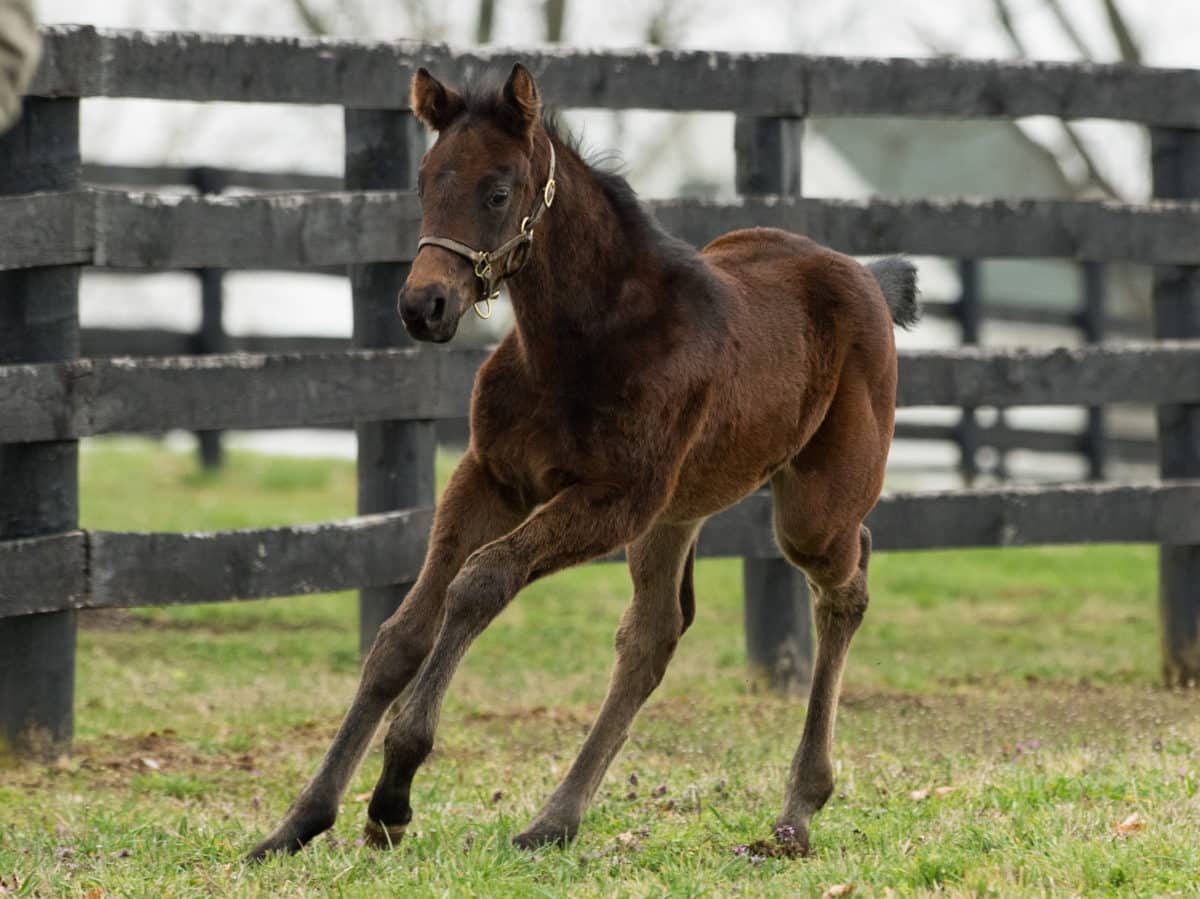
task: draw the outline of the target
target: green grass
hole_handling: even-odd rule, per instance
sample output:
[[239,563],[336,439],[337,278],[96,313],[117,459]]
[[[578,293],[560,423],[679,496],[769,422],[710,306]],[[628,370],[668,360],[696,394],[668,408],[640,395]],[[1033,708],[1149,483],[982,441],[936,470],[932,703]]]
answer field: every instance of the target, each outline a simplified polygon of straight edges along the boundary
[[[739,564],[732,560],[702,561],[697,570],[698,616],[570,848],[523,855],[508,845],[566,769],[602,699],[612,655],[612,633],[630,590],[620,566],[593,566],[554,577],[529,588],[473,647],[449,694],[435,752],[414,785],[414,826],[397,852],[375,854],[355,845],[380,755],[372,752],[347,795],[337,827],[299,856],[249,868],[238,859],[278,819],[319,758],[355,685],[357,661],[354,597],[339,595],[89,616],[79,636],[76,753],[55,766],[24,765],[0,772],[0,879],[20,895],[193,896],[376,896],[387,895],[598,896],[723,895],[818,896],[833,884],[856,884],[855,895],[1196,895],[1200,890],[1200,696],[1158,689],[1154,549],[1124,546],[877,555],[872,564],[872,606],[851,654],[836,745],[837,793],[815,822],[812,859],[749,860],[732,849],[767,834],[802,723],[803,702],[756,692],[745,673]],[[129,441],[89,445],[82,461],[82,516],[86,526],[116,529],[216,529],[343,517],[353,512],[353,466],[339,462],[265,458],[236,453],[218,475],[197,475],[191,458]],[[1113,826],[1136,811],[1145,826],[1122,835]]]

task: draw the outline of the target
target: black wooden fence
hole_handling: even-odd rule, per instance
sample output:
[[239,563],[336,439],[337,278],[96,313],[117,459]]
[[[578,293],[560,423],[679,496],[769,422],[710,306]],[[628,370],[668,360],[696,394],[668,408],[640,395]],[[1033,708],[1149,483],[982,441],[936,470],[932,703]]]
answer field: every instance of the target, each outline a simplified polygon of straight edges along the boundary
[[[1092,480],[1102,480],[1109,461],[1149,463],[1157,459],[1156,441],[1139,436],[1114,434],[1106,425],[1103,407],[1090,407],[1083,431],[1011,427],[1001,412],[990,426],[977,425],[973,408],[962,410],[957,424],[937,424],[903,421],[896,424],[896,439],[953,443],[958,451],[958,469],[969,485],[980,472],[977,455],[982,448],[993,449],[996,459],[991,472],[999,481],[1007,479],[1006,453],[1015,450],[1083,456]],[[959,260],[961,291],[952,302],[932,302],[925,296],[924,318],[956,322],[963,345],[978,344],[983,321],[1077,331],[1086,342],[1099,343],[1106,335],[1146,338],[1150,322],[1128,316],[1115,316],[1106,308],[1105,265],[1096,261],[1079,263],[1082,287],[1077,308],[1060,309],[1005,299],[985,301],[980,290],[976,259]],[[223,268],[208,267],[193,270],[200,284],[200,323],[193,334],[168,329],[93,327],[81,330],[81,356],[92,358],[248,352],[337,352],[351,345],[348,339],[325,336],[230,335],[223,328]],[[110,188],[189,189],[200,195],[216,195],[227,189],[276,192],[341,191],[345,178],[302,173],[191,166],[129,166],[83,162],[82,182],[89,187]],[[197,432],[200,464],[207,468],[219,467],[222,457],[220,431]],[[438,442],[461,442],[467,432],[465,420],[438,421]],[[345,277],[344,266],[307,270]]]
[[[453,80],[519,57],[536,71],[547,96],[558,106],[737,111],[738,203],[667,200],[650,204],[666,226],[697,244],[731,228],[757,224],[796,229],[850,253],[906,252],[957,257],[1061,257],[1087,262],[1119,260],[1155,266],[1156,343],[1043,351],[971,348],[903,355],[898,402],[906,406],[980,406],[1150,404],[1158,407],[1162,481],[1140,485],[1101,484],[886,495],[870,518],[878,547],[885,550],[1107,541],[1160,543],[1165,679],[1173,685],[1200,680],[1200,205],[1200,73],[1111,66],[821,58],[803,56],[644,52],[612,54],[548,51],[455,54],[441,47],[179,34],[152,35],[66,26],[47,32],[47,53],[20,126],[0,140],[0,721],[7,742],[23,752],[64,745],[70,738],[75,610],[273,596],[362,587],[364,637],[398,600],[417,572],[431,518],[433,421],[463,415],[481,351],[405,347],[391,305],[416,243],[419,210],[411,179],[422,137],[404,106],[411,70],[420,63]],[[1153,127],[1155,201],[1144,205],[1044,200],[831,201],[799,197],[799,138],[803,116],[864,114],[1004,118],[1028,115],[1128,119]],[[345,423],[359,423],[359,516],[348,521],[202,534],[83,532],[77,528],[77,441],[91,435],[181,428],[200,431]],[[346,190],[285,195],[172,198],[81,187],[78,142],[79,98],[96,96],[334,104],[346,107]],[[85,265],[134,269],[348,267],[354,288],[355,348],[335,352],[79,359],[78,272]],[[769,498],[759,494],[714,519],[701,534],[701,555],[745,557],[751,658],[780,681],[806,668],[807,623],[798,576],[780,560],[770,530]]]
[[[969,485],[980,472],[976,454],[983,448],[994,449],[996,460],[991,471],[998,480],[1007,480],[1006,453],[1016,450],[1083,456],[1091,480],[1103,480],[1109,460],[1146,463],[1157,460],[1156,441],[1137,436],[1113,434],[1106,425],[1103,407],[1090,407],[1084,431],[1010,427],[1002,412],[990,426],[977,425],[974,409],[963,409],[957,424],[937,424],[903,421],[896,424],[895,439],[953,443],[959,452],[958,468]],[[1108,335],[1146,338],[1150,323],[1135,317],[1112,315],[1106,307],[1105,265],[1095,261],[1079,263],[1082,287],[1077,308],[1060,309],[1011,300],[984,300],[979,285],[977,259],[959,260],[961,291],[952,302],[932,302],[925,296],[924,319],[950,320],[958,325],[962,344],[978,345],[984,320],[1032,328],[1046,326],[1078,332],[1086,342],[1099,343]],[[326,336],[229,335],[223,328],[223,268],[194,269],[200,285],[200,323],[194,334],[164,329],[93,327],[81,331],[81,355],[88,357],[207,354],[234,352],[287,352],[340,351],[351,345],[349,340]],[[286,192],[343,190],[345,178],[302,173],[219,168],[204,166],[126,166],[83,163],[82,183],[99,188],[134,187],[156,189],[186,187],[201,195],[216,195],[227,189]],[[200,462],[206,468],[218,467],[222,460],[220,431],[197,432]],[[466,433],[466,421],[439,421],[438,439],[461,440]],[[344,278],[345,268],[335,266],[318,271]]]

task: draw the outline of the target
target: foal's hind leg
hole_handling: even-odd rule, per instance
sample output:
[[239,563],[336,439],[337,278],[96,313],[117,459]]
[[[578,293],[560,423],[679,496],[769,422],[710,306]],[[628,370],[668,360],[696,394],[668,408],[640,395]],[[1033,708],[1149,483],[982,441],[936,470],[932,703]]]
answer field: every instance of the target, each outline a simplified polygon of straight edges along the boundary
[[813,589],[817,645],[810,696],[802,739],[792,763],[783,811],[777,821],[776,836],[808,851],[810,820],[833,792],[832,744],[842,673],[852,637],[862,621],[868,604],[867,569],[871,547],[870,532],[861,524],[881,491],[894,416],[887,392],[868,389],[866,379],[845,378],[823,424],[803,451],[772,478],[777,538],[787,558],[804,570]]
[[521,848],[530,848],[549,843],[564,843],[574,838],[584,812],[598,788],[609,765],[625,741],[636,713],[660,682],[679,639],[694,613],[689,570],[698,525],[659,525],[628,548],[629,563],[634,585],[634,596],[616,633],[616,660],[607,697],[597,719],[569,772],[527,829],[513,840]]
[[441,622],[446,588],[470,552],[514,527],[522,517],[499,498],[489,480],[469,455],[458,465],[439,504],[426,559],[418,579],[398,610],[382,626],[364,665],[358,690],[343,722],[316,774],[292,805],[280,826],[249,853],[249,859],[259,859],[273,852],[296,852],[315,836],[333,825],[341,798],[384,713],[415,674],[428,653]]
[[[860,526],[836,542],[833,554],[819,561],[807,560],[810,566],[809,582],[813,589],[817,644],[809,701],[802,738],[791,765],[783,812],[776,821],[775,834],[782,841],[796,843],[804,852],[808,851],[811,819],[833,793],[832,743],[842,675],[852,637],[861,623],[868,604],[867,568],[871,545],[869,529]],[[844,583],[827,573],[844,571],[847,563],[853,566],[853,574]],[[851,561],[857,555],[857,564]]]

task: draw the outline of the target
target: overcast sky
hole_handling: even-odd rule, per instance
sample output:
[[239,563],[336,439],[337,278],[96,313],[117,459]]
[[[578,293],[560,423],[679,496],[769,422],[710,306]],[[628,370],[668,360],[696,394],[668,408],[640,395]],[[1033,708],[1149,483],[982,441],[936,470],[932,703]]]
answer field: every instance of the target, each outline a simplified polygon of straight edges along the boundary
[[[682,46],[708,49],[816,52],[859,55],[925,55],[942,50],[977,57],[1009,55],[1008,47],[996,27],[990,0],[741,0],[732,16],[727,0],[677,0],[672,3],[607,0],[603,3],[568,0],[566,42],[594,46],[630,46],[643,43],[650,11],[669,6],[673,38]],[[305,33],[290,0],[176,0],[39,0],[45,22],[83,22],[102,26],[266,33]],[[337,30],[387,39],[410,36],[420,26],[455,44],[471,40],[479,0],[391,0],[344,0],[349,9],[371,10],[367,21],[334,13],[337,0],[308,0],[313,9],[324,11]],[[1149,64],[1195,68],[1200,62],[1200,2],[1187,0],[1117,0],[1144,47]],[[1045,0],[1015,0],[1012,8],[1031,51],[1041,59],[1074,59],[1079,55],[1056,25]],[[495,38],[498,43],[526,45],[541,35],[541,0],[496,0]],[[1100,58],[1116,59],[1116,49],[1107,35],[1099,0],[1063,0],[1063,5]],[[412,9],[425,10],[417,18],[407,13]]]

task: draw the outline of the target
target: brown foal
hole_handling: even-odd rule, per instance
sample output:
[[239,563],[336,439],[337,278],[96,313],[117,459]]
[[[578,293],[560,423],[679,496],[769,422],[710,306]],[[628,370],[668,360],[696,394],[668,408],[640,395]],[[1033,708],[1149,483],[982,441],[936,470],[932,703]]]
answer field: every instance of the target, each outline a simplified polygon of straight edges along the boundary
[[591,168],[543,117],[539,92],[530,73],[518,64],[502,87],[458,93],[419,69],[411,87],[414,113],[439,136],[420,166],[424,235],[398,306],[408,330],[416,339],[447,342],[472,304],[488,303],[502,279],[508,282],[516,326],[483,365],[474,384],[470,445],[438,505],[425,564],[408,597],[377,635],[351,707],[319,769],[276,830],[250,856],[297,849],[333,824],[341,796],[388,707],[412,684],[385,736],[383,770],[367,810],[366,841],[379,848],[395,845],[412,817],[409,786],[431,749],[443,697],[468,646],[527,584],[542,576],[626,547],[635,593],[616,634],[616,661],[607,698],[570,771],[516,843],[524,848],[569,840],[693,616],[692,567],[702,521],[770,480],[778,545],[812,585],[818,642],[809,706],[775,833],[806,851],[811,818],[833,792],[831,749],[840,680],[849,644],[866,610],[870,535],[862,522],[880,494],[893,426],[897,374],[892,324],[911,325],[917,316],[914,268],[899,258],[866,266],[798,235],[766,228],[732,232],[697,251],[659,230],[621,177]]

